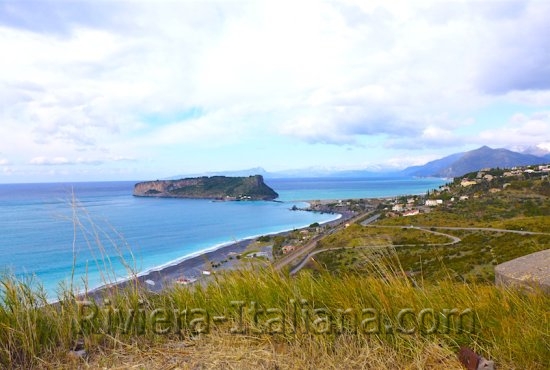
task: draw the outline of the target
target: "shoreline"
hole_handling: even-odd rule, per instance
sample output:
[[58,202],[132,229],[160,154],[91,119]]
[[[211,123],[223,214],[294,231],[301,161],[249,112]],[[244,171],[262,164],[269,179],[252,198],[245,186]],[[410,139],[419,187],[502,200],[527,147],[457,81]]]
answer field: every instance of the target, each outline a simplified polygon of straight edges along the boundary
[[[147,288],[151,292],[158,293],[164,289],[169,288],[175,285],[177,280],[181,278],[192,279],[196,279],[189,286],[199,282],[208,276],[202,274],[203,271],[212,271],[209,261],[219,261],[227,259],[231,256],[243,253],[249,245],[256,241],[259,237],[264,235],[275,236],[288,234],[294,230],[300,230],[308,228],[309,224],[298,228],[285,230],[259,235],[250,236],[243,239],[210,247],[198,252],[193,253],[176,260],[167,262],[165,264],[150,268],[133,276],[126,277],[122,281],[98,286],[87,291],[79,292],[77,297],[92,297],[97,300],[113,289],[125,288],[128,286],[137,282],[142,286]],[[319,224],[323,225],[332,225],[348,219],[352,216],[343,213],[333,212],[336,218]],[[226,266],[225,264],[217,268],[215,273],[231,269],[233,267],[233,263]],[[153,281],[154,285],[148,284],[147,281]],[[307,210],[307,212],[317,212],[313,210]]]

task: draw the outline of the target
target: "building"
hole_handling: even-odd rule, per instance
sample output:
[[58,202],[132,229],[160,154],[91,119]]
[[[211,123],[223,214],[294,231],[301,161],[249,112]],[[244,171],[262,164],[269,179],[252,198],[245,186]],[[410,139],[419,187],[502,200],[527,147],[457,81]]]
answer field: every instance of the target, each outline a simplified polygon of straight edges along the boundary
[[477,182],[475,181],[464,179],[461,182],[461,186],[464,187],[472,186],[473,185],[477,184]]
[[426,200],[425,203],[426,206],[433,207],[443,204],[443,201],[440,199],[432,200],[428,199],[430,200]]
[[403,213],[403,216],[412,216],[417,215],[419,214],[419,210],[417,209],[413,209],[415,210],[410,210]]
[[405,207],[401,204],[397,204],[392,207],[392,211],[397,212],[402,212],[404,208]]

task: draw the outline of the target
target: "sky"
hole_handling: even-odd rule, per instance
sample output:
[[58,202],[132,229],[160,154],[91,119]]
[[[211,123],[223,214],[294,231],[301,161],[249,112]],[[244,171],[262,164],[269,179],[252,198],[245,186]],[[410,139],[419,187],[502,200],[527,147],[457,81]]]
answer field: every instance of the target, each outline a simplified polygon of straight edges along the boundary
[[52,1],[0,0],[0,183],[69,181],[148,180],[183,174],[262,167],[269,171],[305,169],[398,169],[487,145],[494,148],[550,150],[550,1],[249,1]]

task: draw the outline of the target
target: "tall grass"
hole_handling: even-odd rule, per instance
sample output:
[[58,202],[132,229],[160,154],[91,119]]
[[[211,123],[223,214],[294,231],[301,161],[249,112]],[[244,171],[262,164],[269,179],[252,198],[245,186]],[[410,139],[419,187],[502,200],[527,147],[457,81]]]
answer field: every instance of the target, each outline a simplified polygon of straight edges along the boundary
[[[349,365],[358,365],[357,361],[368,361],[372,368],[459,368],[455,356],[459,345],[468,345],[488,358],[494,359],[499,368],[546,369],[550,355],[549,317],[550,297],[541,292],[529,293],[486,285],[470,285],[447,281],[435,285],[413,286],[398,274],[386,274],[383,279],[352,274],[336,277],[326,274],[303,273],[293,278],[268,269],[260,271],[244,270],[222,274],[208,284],[191,288],[176,287],[159,294],[151,294],[133,287],[111,293],[108,303],[98,306],[97,320],[83,320],[87,313],[69,291],[60,304],[48,304],[43,291],[34,282],[17,280],[13,275],[2,276],[0,298],[0,365],[4,367],[39,368],[49,364],[68,365],[85,360],[69,358],[68,352],[79,339],[86,343],[89,363],[110,366],[130,366],[121,360],[136,364],[157,357],[165,358],[170,353],[178,358],[177,344],[191,342],[197,360],[215,366],[216,356],[206,357],[205,346],[222,361],[245,367],[267,360],[259,358],[228,359],[235,353],[269,352],[269,362],[284,368],[299,368],[298,364],[313,364],[323,358],[323,367],[339,368],[346,356]],[[425,309],[433,309],[436,315],[453,308],[460,310],[471,309],[475,317],[476,329],[460,332],[455,322],[447,334],[444,330],[430,334],[418,330],[410,334],[398,333],[396,319],[402,309],[408,309],[416,314]],[[363,309],[375,310],[383,317],[381,331],[366,333],[352,317]],[[164,319],[155,329],[150,321],[128,320],[130,310],[149,317],[154,310],[165,312]],[[327,328],[322,319],[332,315],[330,330],[322,334],[316,333]],[[199,323],[207,314],[209,318],[208,330]],[[215,316],[226,316],[225,322],[213,322]],[[268,325],[268,320],[284,316],[283,320]],[[176,310],[179,315],[179,326],[171,313]],[[185,346],[179,349],[180,354],[192,352]],[[405,321],[407,329],[415,327],[412,321]],[[390,333],[383,325],[394,325]],[[338,322],[339,313],[349,310]],[[283,321],[287,330],[281,331]],[[110,316],[110,325],[105,324]]]
[[88,211],[78,200],[73,192],[69,205],[72,211],[71,222],[73,226],[72,255],[73,253],[72,267],[68,290],[73,292],[84,291],[88,291],[87,270],[82,282],[82,283],[76,279],[75,273],[79,250],[83,246],[87,249],[91,256],[91,260],[99,274],[102,285],[116,285],[120,280],[121,269],[116,267],[117,261],[122,267],[126,276],[131,280],[135,280],[138,270],[136,265],[136,261],[131,248],[127,243],[122,235],[111,225],[101,226]]

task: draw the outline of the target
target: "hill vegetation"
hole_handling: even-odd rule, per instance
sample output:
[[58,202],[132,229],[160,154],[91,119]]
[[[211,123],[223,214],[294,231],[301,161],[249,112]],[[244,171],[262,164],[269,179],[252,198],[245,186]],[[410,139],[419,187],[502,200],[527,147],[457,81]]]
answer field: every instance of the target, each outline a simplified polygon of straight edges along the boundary
[[[394,268],[402,268],[411,279],[436,282],[447,277],[460,282],[494,283],[494,266],[524,255],[547,249],[550,245],[550,182],[544,173],[518,171],[516,175],[504,177],[505,170],[495,169],[490,171],[468,173],[428,195],[426,199],[439,199],[444,200],[440,206],[423,208],[425,212],[409,217],[385,217],[373,226],[353,225],[322,240],[319,247],[333,249],[316,256],[317,266],[310,266],[318,270],[326,269],[336,274],[344,272],[370,273],[373,255],[393,255]],[[445,244],[453,237],[461,239],[455,243]],[[471,183],[463,187],[464,181],[476,180]],[[443,242],[441,233],[449,236]],[[393,216],[394,212],[386,211],[385,214]],[[521,234],[525,232],[541,234]]]

